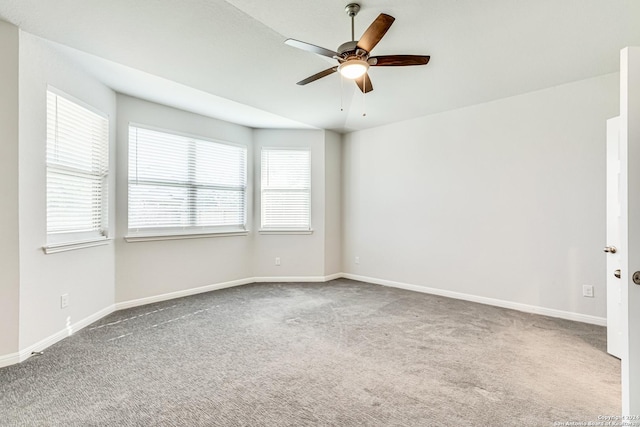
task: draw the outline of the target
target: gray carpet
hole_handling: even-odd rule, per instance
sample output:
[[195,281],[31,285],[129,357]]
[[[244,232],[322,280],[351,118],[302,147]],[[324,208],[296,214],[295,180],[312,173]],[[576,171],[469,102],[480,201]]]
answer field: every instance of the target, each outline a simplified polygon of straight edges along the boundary
[[606,330],[599,327],[342,279],[323,284],[253,284],[126,310],[110,315],[21,364],[0,369],[0,426],[527,426],[553,426],[553,422],[596,421],[598,416],[620,414],[620,361],[606,354]]

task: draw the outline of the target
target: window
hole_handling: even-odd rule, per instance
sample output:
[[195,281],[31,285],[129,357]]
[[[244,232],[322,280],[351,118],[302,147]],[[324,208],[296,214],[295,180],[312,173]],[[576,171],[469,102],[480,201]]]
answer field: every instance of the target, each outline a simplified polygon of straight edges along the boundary
[[47,249],[82,242],[105,240],[107,235],[108,197],[107,187],[108,167],[109,124],[106,117],[90,110],[58,94],[47,90],[47,101],[46,183],[47,187]]
[[175,235],[235,232],[246,230],[246,147],[237,146],[135,126],[129,126],[128,226],[130,234],[153,235]]
[[298,149],[270,149],[263,148],[261,155],[261,230],[284,230],[299,231],[311,229],[310,220],[310,151]]

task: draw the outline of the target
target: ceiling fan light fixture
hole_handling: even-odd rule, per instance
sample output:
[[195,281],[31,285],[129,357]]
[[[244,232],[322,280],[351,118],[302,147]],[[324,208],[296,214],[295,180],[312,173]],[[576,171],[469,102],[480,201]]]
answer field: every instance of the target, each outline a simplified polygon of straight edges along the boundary
[[356,79],[362,76],[368,71],[369,65],[367,61],[357,59],[353,59],[343,63],[339,65],[338,70],[343,77],[350,79]]
[[345,42],[335,51],[297,40],[293,39],[285,39],[285,44],[320,55],[337,60],[338,65],[319,72],[298,82],[297,85],[305,85],[335,73],[339,73],[343,77],[353,80],[356,85],[364,94],[374,90],[367,72],[370,66],[374,67],[383,66],[390,67],[420,65],[426,65],[431,57],[423,55],[398,55],[370,56],[372,50],[387,32],[395,20],[392,16],[382,13],[372,22],[362,35],[359,40],[355,40],[354,29],[354,18],[360,9],[360,5],[356,3],[350,3],[344,8],[351,20],[351,41]]

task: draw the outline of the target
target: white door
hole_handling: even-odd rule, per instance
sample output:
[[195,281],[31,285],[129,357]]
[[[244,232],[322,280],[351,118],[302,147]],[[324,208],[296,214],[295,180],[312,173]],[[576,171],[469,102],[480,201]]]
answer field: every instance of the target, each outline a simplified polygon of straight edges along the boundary
[[621,266],[620,241],[620,197],[619,192],[620,170],[619,130],[621,118],[617,117],[607,121],[607,138],[606,142],[607,156],[606,174],[607,202],[606,216],[607,220],[607,227],[605,252],[607,252],[606,267],[607,334],[607,352],[618,358],[622,358],[622,293],[620,273]]
[[[622,364],[622,407],[623,415],[640,415],[640,286],[636,282],[640,282],[640,47],[629,47],[622,50],[620,74],[620,158],[621,162],[620,197],[620,234],[621,238],[620,251],[621,258],[622,330]],[[634,282],[636,271],[638,276]]]

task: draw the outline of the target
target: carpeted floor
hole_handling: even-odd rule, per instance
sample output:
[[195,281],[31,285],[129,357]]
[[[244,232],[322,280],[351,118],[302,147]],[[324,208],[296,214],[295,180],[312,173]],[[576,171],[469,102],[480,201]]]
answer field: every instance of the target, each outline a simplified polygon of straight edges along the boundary
[[0,370],[0,426],[500,426],[553,426],[555,422],[596,422],[598,416],[620,414],[620,361],[606,354],[605,328],[342,279],[323,284],[253,284],[116,312],[46,350],[43,355]]

